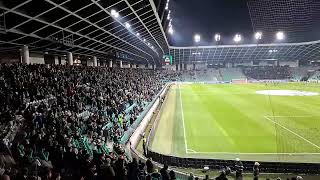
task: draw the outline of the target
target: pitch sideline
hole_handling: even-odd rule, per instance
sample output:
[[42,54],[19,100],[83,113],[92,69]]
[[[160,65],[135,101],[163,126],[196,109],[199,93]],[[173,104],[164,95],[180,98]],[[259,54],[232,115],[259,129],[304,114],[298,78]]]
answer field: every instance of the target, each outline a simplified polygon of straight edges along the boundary
[[179,85],[179,89],[180,101],[181,115],[183,130],[184,135],[185,149],[185,153],[188,154],[188,149],[187,145],[186,132],[184,120],[184,114],[182,100],[181,91],[180,82]]

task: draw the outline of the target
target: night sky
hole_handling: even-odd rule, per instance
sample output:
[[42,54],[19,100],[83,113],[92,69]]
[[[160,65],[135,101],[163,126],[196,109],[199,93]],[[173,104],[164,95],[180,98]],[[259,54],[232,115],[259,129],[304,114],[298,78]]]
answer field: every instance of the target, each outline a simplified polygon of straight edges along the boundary
[[171,45],[176,46],[189,46],[194,45],[193,36],[196,32],[201,35],[201,41],[199,45],[214,45],[214,34],[218,32],[222,35],[222,44],[232,44],[233,37],[236,33],[240,33],[243,37],[245,42],[251,41],[253,34],[253,32],[249,12],[246,4],[246,0],[170,0],[171,17],[173,18],[172,24],[174,29],[174,34],[168,37]]

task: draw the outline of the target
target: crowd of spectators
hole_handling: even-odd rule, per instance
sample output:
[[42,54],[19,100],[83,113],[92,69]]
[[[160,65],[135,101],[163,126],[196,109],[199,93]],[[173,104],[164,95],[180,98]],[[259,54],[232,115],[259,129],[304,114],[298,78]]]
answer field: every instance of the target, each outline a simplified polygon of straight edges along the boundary
[[289,66],[251,66],[249,67],[245,67],[243,70],[244,74],[249,78],[257,80],[265,80],[288,79],[292,78],[292,75]]
[[[69,66],[39,65],[2,64],[0,68],[0,121],[1,127],[10,127],[2,135],[1,152],[3,152],[0,164],[1,169],[0,173],[5,179],[10,177],[14,179],[32,179],[39,175],[45,179],[82,179],[125,179],[132,176],[137,177],[138,170],[146,178],[144,163],[135,161],[129,162],[124,149],[119,142],[123,134],[137,119],[140,114],[162,88],[165,84],[161,80],[161,74],[152,70],[145,70],[93,67]],[[13,131],[13,126],[20,127],[11,142],[6,135]]]
[[[177,179],[174,171],[169,171],[167,164],[159,170],[154,166],[150,158],[145,162],[129,158],[120,142],[123,135],[137,120],[140,114],[162,89],[166,81],[172,81],[178,78],[179,74],[172,72],[136,69],[127,69],[95,67],[41,65],[1,64],[0,69],[0,129],[1,127],[0,137],[2,141],[0,145],[0,180],[16,179],[20,180],[31,179],[59,180],[57,179],[94,180],[106,179],[111,180],[173,180]],[[258,69],[253,68],[247,72],[253,74],[262,79],[275,79],[286,76],[286,67],[272,69],[264,67],[262,72],[271,71],[278,75],[275,77],[265,77],[261,72],[254,74]],[[241,162],[237,161],[235,172],[236,178],[241,179],[243,168]],[[214,179],[225,180],[230,173],[230,169],[226,168]],[[255,164],[253,171],[254,178],[258,180],[259,172],[259,164]],[[189,180],[199,179],[190,174]],[[209,175],[204,178],[209,180]]]

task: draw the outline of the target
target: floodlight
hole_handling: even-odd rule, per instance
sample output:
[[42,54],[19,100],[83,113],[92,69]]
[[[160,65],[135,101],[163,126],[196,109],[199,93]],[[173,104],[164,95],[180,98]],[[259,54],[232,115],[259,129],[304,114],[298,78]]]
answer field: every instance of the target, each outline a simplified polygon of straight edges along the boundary
[[140,36],[140,33],[136,33],[137,36]]
[[111,12],[111,16],[115,17],[113,18],[118,18],[119,16],[119,14],[116,10],[112,9]]
[[284,32],[280,31],[276,33],[276,36],[277,40],[283,40],[285,37]]
[[173,34],[173,29],[171,25],[168,30],[169,34],[173,35],[171,34]]
[[256,32],[255,35],[255,39],[257,40],[261,40],[262,38],[262,33],[260,32]]
[[275,53],[279,51],[276,49],[271,49],[270,48],[269,53]]
[[202,37],[198,34],[195,34],[194,36],[194,40],[196,43],[200,42],[201,38]]
[[216,42],[220,41],[221,39],[221,35],[219,34],[215,34],[214,38]]
[[239,34],[237,34],[235,35],[233,40],[237,43],[241,41],[242,39],[241,35]]
[[131,26],[127,21],[125,24],[125,26],[128,30]]

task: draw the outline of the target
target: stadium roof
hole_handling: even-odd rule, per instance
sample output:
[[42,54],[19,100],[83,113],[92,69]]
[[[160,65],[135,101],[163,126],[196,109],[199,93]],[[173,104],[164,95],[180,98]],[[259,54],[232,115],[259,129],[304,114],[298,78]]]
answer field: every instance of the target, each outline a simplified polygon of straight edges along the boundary
[[305,60],[312,61],[316,61],[320,60],[320,41],[312,41],[314,42],[296,43],[268,44],[258,44],[236,45],[203,46],[183,47],[170,47],[170,53],[173,57],[173,62],[177,64],[184,63],[207,63],[212,64],[228,62],[239,63],[254,61],[266,61],[270,60],[289,61]]
[[171,36],[167,36],[172,46],[188,46],[193,45],[192,37],[197,33],[201,35],[201,42],[197,43],[200,45],[214,45],[214,34],[217,33],[221,34],[221,44],[231,44],[235,34],[241,34],[243,43],[248,44],[255,42],[254,33],[259,32],[263,34],[260,43],[273,43],[277,32],[282,30],[285,34],[284,42],[293,43],[315,41],[320,39],[320,0],[229,0],[187,0],[174,0],[171,7],[173,20],[172,25],[175,33]]
[[254,32],[258,31],[262,31],[264,35],[264,42],[272,42],[274,37],[274,33],[280,30],[285,32],[287,35],[286,42],[301,42],[319,40],[320,38],[320,0],[247,0],[247,3]]
[[[66,0],[5,0],[0,2],[0,31],[4,32],[0,35],[0,48],[5,50],[28,44],[30,51],[44,51],[52,53],[64,54],[69,51],[79,55],[92,56],[97,56],[101,58],[111,57],[120,53],[120,57],[130,61],[156,63],[161,59],[163,54],[168,54],[169,50],[169,46],[155,5],[152,0]],[[119,13],[119,17],[112,15],[110,10],[115,10]]]

